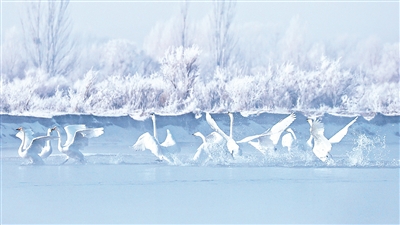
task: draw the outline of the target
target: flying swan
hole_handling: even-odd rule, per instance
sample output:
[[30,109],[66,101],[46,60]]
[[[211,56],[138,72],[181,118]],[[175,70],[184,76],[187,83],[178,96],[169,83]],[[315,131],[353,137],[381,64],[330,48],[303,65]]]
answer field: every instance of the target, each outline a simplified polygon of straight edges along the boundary
[[322,161],[324,162],[327,160],[332,147],[332,144],[337,143],[339,143],[347,133],[350,126],[355,123],[358,117],[354,119],[348,124],[334,135],[328,140],[324,135],[324,126],[322,122],[318,120],[313,121],[312,119],[307,119],[310,125],[310,130],[311,136],[308,142],[310,142],[314,139],[314,145],[312,149],[313,153]]
[[58,150],[62,153],[66,154],[67,156],[66,160],[61,164],[65,164],[71,157],[75,159],[84,164],[84,157],[80,150],[83,150],[88,144],[88,138],[98,137],[104,133],[104,128],[87,128],[86,125],[80,124],[78,125],[69,125],[64,127],[67,135],[67,139],[64,145],[61,144],[61,139],[59,129],[56,127],[52,128],[52,131],[56,131],[59,139],[58,142]]
[[174,159],[172,156],[172,154],[180,152],[180,147],[176,143],[171,134],[167,128],[167,134],[166,138],[163,143],[160,144],[157,137],[156,124],[156,120],[154,112],[151,116],[153,123],[153,136],[148,132],[141,135],[136,142],[136,143],[131,147],[137,151],[141,150],[142,151],[148,150],[152,152],[160,161],[165,160],[170,164],[174,164]]
[[[264,132],[264,133],[247,137],[237,142],[238,143],[244,143],[246,142],[250,144],[262,153],[262,154],[267,155],[267,153],[269,153],[273,150],[274,150],[280,139],[281,133],[290,126],[296,118],[295,114],[293,113],[288,116],[280,121],[271,128]],[[252,141],[255,140],[257,141]]]
[[42,164],[44,163],[42,159],[39,155],[46,144],[46,142],[52,139],[54,139],[57,137],[45,136],[41,136],[33,138],[33,132],[29,129],[26,130],[21,127],[17,128],[16,130],[20,131],[15,135],[22,141],[18,149],[18,153],[20,157],[29,159],[30,160],[30,164]]
[[215,121],[207,111],[206,116],[206,120],[210,127],[223,137],[226,141],[226,145],[229,151],[233,157],[241,156],[242,154],[242,152],[235,140],[234,140],[232,136],[233,124],[233,114],[229,112],[228,114],[230,118],[230,135],[228,136],[221,130]]

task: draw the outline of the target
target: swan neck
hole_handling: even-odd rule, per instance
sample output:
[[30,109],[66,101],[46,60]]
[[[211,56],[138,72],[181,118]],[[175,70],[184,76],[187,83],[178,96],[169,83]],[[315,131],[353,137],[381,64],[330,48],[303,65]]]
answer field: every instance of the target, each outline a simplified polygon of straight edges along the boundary
[[230,136],[232,139],[233,133],[232,135],[233,131],[233,116],[230,112],[229,116],[230,118]]
[[58,138],[58,148],[61,153],[62,151],[61,140],[60,133],[57,128],[56,130]]
[[157,135],[156,124],[156,119],[154,114],[152,115],[153,127],[153,134],[154,138],[158,141]]
[[292,135],[294,139],[298,139],[297,138],[295,134],[292,130],[289,130],[289,131]]
[[203,143],[206,143],[206,140],[204,135],[200,133],[199,132],[199,137],[202,139]]
[[18,150],[18,154],[21,156],[22,155],[24,151],[23,152],[23,147],[25,143],[25,132],[23,129],[21,130],[23,135],[21,144],[20,145]]

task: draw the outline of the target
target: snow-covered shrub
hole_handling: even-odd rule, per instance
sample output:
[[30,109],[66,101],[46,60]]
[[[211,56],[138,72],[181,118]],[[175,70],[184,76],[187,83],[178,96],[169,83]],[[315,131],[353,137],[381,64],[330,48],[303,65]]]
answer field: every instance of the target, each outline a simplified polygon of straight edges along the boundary
[[181,103],[186,100],[190,97],[193,91],[194,84],[197,79],[199,75],[199,69],[197,64],[197,60],[200,53],[200,49],[196,46],[192,46],[187,48],[179,47],[175,48],[171,48],[166,51],[164,57],[160,60],[161,66],[159,75],[160,74],[166,82],[165,86],[172,85],[172,91],[170,97],[171,100]]
[[50,77],[48,73],[46,73],[39,69],[32,69],[25,72],[25,78],[15,78],[11,81],[2,80],[2,88],[1,97],[2,107],[1,111],[6,112],[16,112],[35,111],[36,109],[43,108],[41,105],[42,103],[41,99],[46,98],[55,94],[57,89],[61,86],[65,85],[65,79],[62,77]]

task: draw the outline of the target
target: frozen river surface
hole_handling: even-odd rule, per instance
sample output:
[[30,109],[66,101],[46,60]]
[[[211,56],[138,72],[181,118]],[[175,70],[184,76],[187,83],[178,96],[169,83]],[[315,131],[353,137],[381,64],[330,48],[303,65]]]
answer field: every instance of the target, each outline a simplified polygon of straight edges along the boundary
[[357,223],[399,223],[399,168],[316,168],[254,167],[236,167],[218,166],[208,167],[186,166],[170,166],[163,164],[140,164],[112,165],[98,164],[51,166],[22,166],[7,162],[2,164],[2,223],[169,223]]
[[[1,130],[1,224],[120,223],[277,223],[384,224],[399,224],[399,117],[378,116],[371,120],[366,120],[360,117],[350,129],[348,135],[331,150],[334,162],[330,164],[323,163],[304,145],[309,136],[309,127],[304,116],[300,114],[291,126],[298,137],[297,145],[290,153],[280,147],[273,158],[266,157],[247,144],[240,144],[244,157],[223,163],[211,163],[201,166],[190,162],[202,140],[190,134],[199,131],[207,135],[211,130],[203,118],[195,119],[193,115],[158,117],[158,137],[163,140],[168,128],[183,150],[177,156],[180,162],[175,165],[155,161],[156,157],[149,152],[137,152],[130,148],[142,133],[152,131],[151,120],[140,121],[127,117],[104,117],[67,115],[50,118],[23,117],[2,115]],[[56,150],[41,166],[25,165],[27,160],[18,157],[17,150],[21,141],[15,137],[15,128],[21,126],[32,129],[39,135],[45,133],[48,127],[84,123],[91,127],[104,127],[104,135],[92,139],[84,152],[87,163],[82,165],[71,160],[64,165],[60,165],[66,158]],[[262,132],[287,115],[263,114],[246,118],[236,113],[233,136],[237,139]],[[325,135],[331,136],[349,122],[352,118],[326,115],[322,118],[326,126]],[[227,115],[214,115],[217,122],[226,133],[229,128],[229,121]]]

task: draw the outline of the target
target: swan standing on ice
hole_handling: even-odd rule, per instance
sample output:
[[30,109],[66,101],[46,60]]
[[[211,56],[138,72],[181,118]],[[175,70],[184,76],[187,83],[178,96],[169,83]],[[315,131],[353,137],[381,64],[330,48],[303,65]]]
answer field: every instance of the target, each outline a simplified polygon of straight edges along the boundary
[[163,143],[160,144],[157,137],[156,125],[156,121],[155,114],[152,114],[151,116],[153,123],[153,136],[148,132],[141,135],[136,142],[132,147],[137,151],[139,150],[143,151],[148,150],[152,152],[159,160],[164,160],[171,164],[174,164],[174,159],[172,156],[172,154],[180,152],[180,147],[176,143],[171,134],[167,128],[167,134],[166,138]]
[[[293,113],[287,117],[283,119],[276,124],[274,126],[263,133],[262,134],[250,136],[243,139],[237,142],[238,143],[242,143],[247,142],[250,144],[262,153],[262,154],[267,155],[267,153],[271,153],[273,151],[271,150],[276,150],[275,146],[278,144],[282,132],[290,126],[296,118],[295,114]],[[251,141],[255,139],[258,141]]]
[[293,141],[297,139],[295,134],[293,130],[291,128],[287,128],[286,131],[287,133],[286,134],[282,136],[282,145],[283,147],[287,147],[289,152],[291,151],[291,149]]
[[[45,144],[45,145],[42,150],[39,154],[39,156],[43,159],[47,158],[51,155],[52,151],[51,141],[49,140],[47,140]],[[50,127],[47,131],[47,136],[51,136],[52,129]]]
[[206,120],[207,122],[211,127],[214,130],[219,134],[227,141],[226,145],[229,151],[233,157],[241,156],[242,155],[242,151],[241,150],[232,136],[233,124],[233,114],[229,112],[228,114],[230,118],[230,136],[227,136],[218,126],[215,121],[207,111],[206,116]]
[[54,139],[57,137],[45,136],[41,136],[33,138],[32,134],[34,133],[32,131],[28,129],[26,133],[22,127],[15,129],[19,131],[16,135],[16,137],[18,137],[22,141],[18,150],[18,153],[20,157],[29,159],[31,164],[42,164],[44,163],[42,159],[39,155],[39,154],[42,150],[46,144],[46,142],[52,139]]
[[67,139],[64,145],[61,144],[61,139],[59,129],[56,127],[52,128],[52,131],[56,131],[59,139],[58,142],[58,150],[62,153],[67,154],[67,159],[61,164],[65,164],[71,157],[75,159],[84,164],[84,157],[80,150],[83,150],[88,144],[88,138],[98,137],[104,133],[104,128],[87,128],[86,125],[81,124],[79,125],[69,125],[64,127],[67,135]]
[[213,132],[205,137],[202,133],[198,132],[192,134],[201,138],[203,142],[202,143],[198,148],[192,160],[195,162],[203,164],[208,162],[210,160],[215,162],[222,161],[226,161],[227,158],[232,158],[232,156],[226,146],[226,141],[221,135],[216,132]]
[[309,139],[309,141],[314,140],[313,152],[321,161],[325,162],[328,158],[329,152],[331,151],[332,145],[332,144],[337,143],[339,143],[347,133],[350,126],[355,123],[358,117],[354,119],[348,124],[334,135],[328,140],[324,135],[324,126],[322,122],[318,120],[313,121],[312,119],[307,119],[311,127],[310,129],[312,138]]

